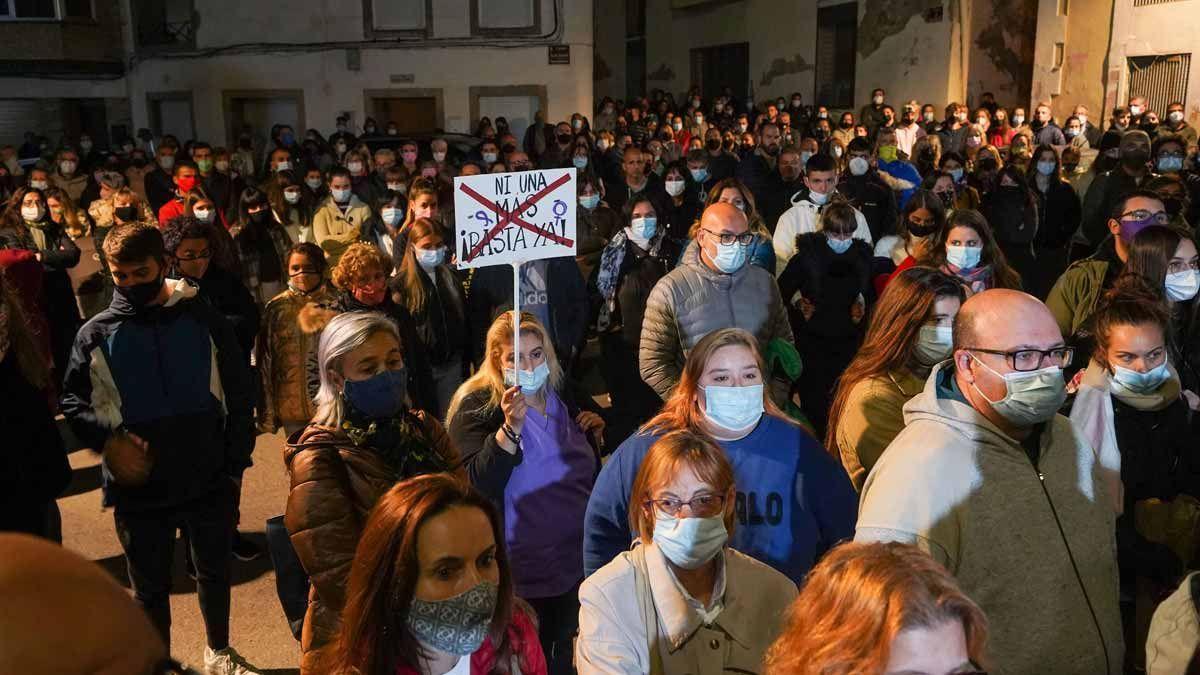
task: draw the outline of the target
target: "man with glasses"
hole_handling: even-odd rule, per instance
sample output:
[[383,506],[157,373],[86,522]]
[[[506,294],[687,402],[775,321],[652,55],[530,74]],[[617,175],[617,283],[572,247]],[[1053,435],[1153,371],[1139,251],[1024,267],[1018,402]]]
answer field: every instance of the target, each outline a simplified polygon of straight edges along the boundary
[[1122,196],[1139,188],[1148,180],[1155,176],[1148,163],[1151,158],[1151,139],[1144,131],[1133,130],[1123,133],[1119,146],[1120,160],[1119,165],[1097,177],[1088,190],[1082,208],[1081,231],[1093,247],[1098,246],[1106,236],[1105,232],[1114,205]]
[[1115,554],[1115,522],[1106,488],[1096,472],[1093,450],[1058,410],[1067,397],[1062,370],[1074,357],[1049,311],[1035,298],[1018,291],[998,289],[981,292],[964,303],[954,322],[954,358],[933,368],[923,391],[904,406],[906,426],[880,458],[864,485],[855,539],[859,541],[902,541],[921,547],[953,573],[962,588],[987,614],[991,630],[989,647],[998,671],[1009,673],[1120,673],[1123,653]]
[[1078,340],[1076,346],[1083,348],[1090,346],[1090,338],[1083,330],[1090,319],[1101,295],[1113,285],[1124,269],[1133,237],[1145,227],[1168,224],[1171,219],[1159,194],[1148,190],[1138,189],[1124,195],[1112,206],[1107,223],[1108,237],[1091,257],[1075,262],[1059,278],[1047,296],[1046,304],[1064,335]]
[[763,348],[778,337],[792,344],[793,336],[778,288],[772,275],[761,267],[747,263],[756,235],[751,232],[745,214],[733,204],[718,201],[703,211],[696,246],[687,247],[679,266],[658,281],[647,299],[641,335],[639,358],[642,379],[664,399],[679,381],[687,352],[709,332],[723,328],[742,328],[754,334]]

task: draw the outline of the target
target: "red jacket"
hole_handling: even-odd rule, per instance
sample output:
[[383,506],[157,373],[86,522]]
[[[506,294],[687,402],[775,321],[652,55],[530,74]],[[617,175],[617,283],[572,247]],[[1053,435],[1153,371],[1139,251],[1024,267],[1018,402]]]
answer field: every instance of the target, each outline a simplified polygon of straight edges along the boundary
[[[548,669],[540,644],[537,630],[529,616],[522,609],[514,607],[512,621],[507,630],[509,640],[512,645],[513,655],[517,657],[522,675],[547,675]],[[470,675],[489,675],[494,667],[496,654],[489,636],[479,649],[470,656]],[[418,671],[411,667],[402,665],[397,671],[397,675],[419,675]]]
[[182,201],[178,199],[172,199],[164,204],[159,210],[158,214],[158,222],[160,229],[165,228],[169,220],[179,216],[184,215],[184,206]]
[[881,295],[888,284],[899,274],[906,270],[916,266],[916,262],[913,256],[909,255],[899,264],[894,271],[887,275],[882,274],[875,277],[874,282],[877,297]]

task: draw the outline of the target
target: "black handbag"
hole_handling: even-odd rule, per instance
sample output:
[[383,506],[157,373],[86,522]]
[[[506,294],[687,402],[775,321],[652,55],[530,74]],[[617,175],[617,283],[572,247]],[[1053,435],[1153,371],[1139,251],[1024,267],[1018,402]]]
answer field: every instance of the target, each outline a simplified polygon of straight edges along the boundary
[[278,515],[267,520],[265,529],[268,550],[275,573],[277,594],[294,638],[300,641],[305,615],[307,610],[310,581],[290,540],[290,536],[284,524],[284,515]]

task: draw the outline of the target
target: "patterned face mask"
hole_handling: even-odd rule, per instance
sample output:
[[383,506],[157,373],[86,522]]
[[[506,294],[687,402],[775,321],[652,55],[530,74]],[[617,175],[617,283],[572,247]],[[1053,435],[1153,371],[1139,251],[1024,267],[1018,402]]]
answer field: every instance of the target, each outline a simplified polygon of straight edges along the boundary
[[470,655],[480,648],[487,634],[498,600],[498,585],[485,581],[459,595],[433,602],[413,598],[406,620],[407,625],[417,639],[426,645],[445,653],[463,656]]

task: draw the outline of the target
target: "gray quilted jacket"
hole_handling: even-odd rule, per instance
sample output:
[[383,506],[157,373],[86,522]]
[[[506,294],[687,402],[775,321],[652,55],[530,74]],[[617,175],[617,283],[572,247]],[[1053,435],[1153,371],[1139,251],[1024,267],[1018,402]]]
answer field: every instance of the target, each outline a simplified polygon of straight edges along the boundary
[[793,342],[792,330],[774,277],[764,269],[748,263],[731,275],[715,272],[700,261],[698,245],[687,248],[679,266],[657,282],[648,298],[642,328],[639,353],[640,373],[643,380],[665,399],[679,380],[688,351],[710,331],[732,327],[745,329],[756,336],[762,349],[775,337]]

